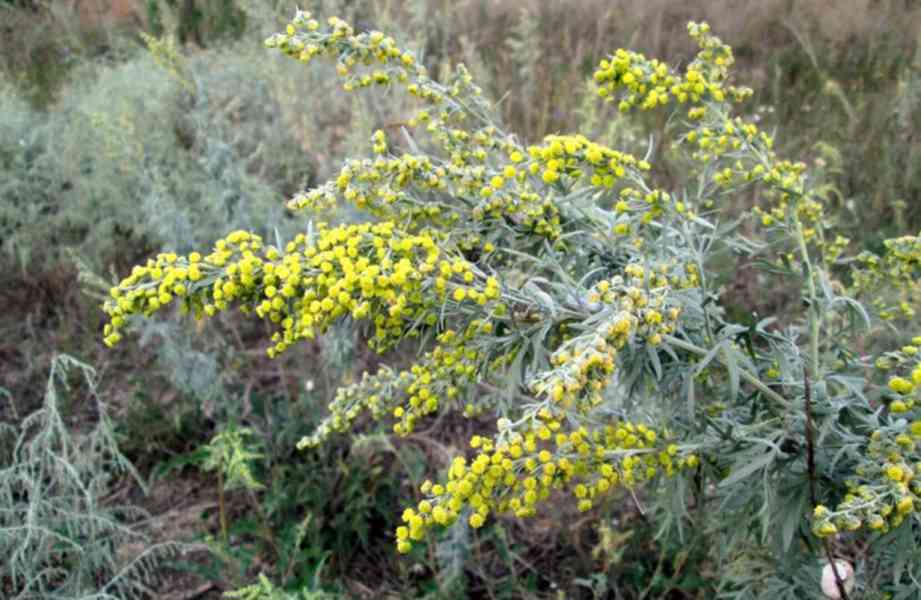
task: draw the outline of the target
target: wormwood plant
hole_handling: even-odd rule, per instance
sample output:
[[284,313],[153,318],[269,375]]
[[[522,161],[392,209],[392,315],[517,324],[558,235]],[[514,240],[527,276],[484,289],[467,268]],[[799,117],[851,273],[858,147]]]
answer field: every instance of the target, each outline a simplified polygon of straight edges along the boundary
[[67,425],[61,411],[62,393],[74,372],[90,390],[89,397],[95,400],[95,374],[92,368],[67,355],[58,355],[52,363],[43,407],[22,420],[18,433],[4,425],[0,432],[10,437],[12,444],[3,446],[0,458],[0,587],[6,599],[70,599],[101,600],[146,597],[158,577],[159,564],[165,557],[176,555],[178,548],[171,544],[148,545],[147,537],[132,523],[145,516],[141,510],[131,506],[112,506],[105,503],[105,497],[112,493],[113,481],[119,477],[138,477],[129,461],[120,453],[104,403],[94,402],[96,425],[85,434],[77,434]]
[[[404,370],[385,366],[338,391],[325,421],[299,445],[312,446],[351,428],[363,413],[390,424],[395,435],[408,436],[434,414],[457,409],[467,416],[495,416],[495,426],[478,432],[437,481],[426,481],[394,534],[399,552],[411,552],[430,535],[461,520],[477,530],[495,516],[533,517],[553,499],[569,498],[580,512],[624,497],[642,498],[666,535],[688,540],[688,529],[707,532],[720,571],[716,586],[724,597],[820,597],[820,564],[833,558],[853,561],[856,575],[836,571],[833,593],[916,595],[919,560],[914,523],[921,505],[920,421],[914,419],[921,386],[920,333],[892,327],[911,318],[921,258],[921,237],[890,239],[883,255],[853,254],[823,204],[820,177],[772,152],[773,137],[735,111],[751,91],[731,84],[732,51],[702,23],[687,26],[700,51],[681,69],[624,49],[601,61],[593,77],[599,94],[627,119],[641,110],[665,113],[661,142],[686,157],[687,171],[669,190],[656,186],[656,169],[647,160],[576,135],[553,135],[527,146],[500,125],[493,109],[462,64],[438,81],[393,39],[378,31],[358,32],[337,17],[324,24],[300,11],[284,32],[268,38],[266,45],[305,63],[321,57],[334,60],[345,90],[383,87],[415,96],[420,106],[399,135],[373,132],[370,157],[348,159],[335,179],[291,198],[290,208],[320,212],[346,202],[367,215],[360,223],[309,222],[304,233],[274,246],[248,231],[233,231],[208,253],[158,254],[111,289],[104,341],[114,346],[132,321],[175,306],[199,319],[234,307],[274,324],[270,357],[349,318],[364,328],[369,347],[383,353],[410,338],[421,348],[416,363]],[[801,310],[733,323],[726,315],[716,266],[739,254],[761,269],[765,285],[784,285],[802,297]],[[739,220],[728,223],[720,209],[736,196],[753,193],[758,202]],[[885,333],[912,342],[878,355],[863,352]]]

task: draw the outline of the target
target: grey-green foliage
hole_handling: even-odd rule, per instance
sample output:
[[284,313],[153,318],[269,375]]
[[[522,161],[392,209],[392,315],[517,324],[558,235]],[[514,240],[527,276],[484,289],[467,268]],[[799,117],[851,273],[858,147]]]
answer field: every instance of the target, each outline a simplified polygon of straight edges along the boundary
[[[248,80],[232,68],[194,63],[189,70],[197,85],[192,95],[144,56],[127,63],[80,80],[66,98],[62,113],[68,116],[64,132],[69,148],[62,171],[73,187],[78,204],[98,211],[102,221],[130,228],[167,248],[185,252],[196,244],[206,244],[224,232],[254,222],[266,230],[283,225],[282,199],[275,180],[269,180],[264,165],[265,154],[285,156],[293,151],[292,140],[264,135],[267,129],[278,129],[278,106],[267,93],[264,82]],[[103,235],[107,232],[97,221],[94,234]]]
[[219,341],[210,345],[206,352],[196,344],[194,332],[175,323],[144,323],[141,329],[140,342],[142,346],[153,346],[157,355],[155,370],[163,374],[174,388],[191,398],[195,398],[207,414],[212,413],[217,404],[225,395],[227,386],[231,381],[231,374],[223,365],[232,359],[227,357],[227,347]]
[[[135,524],[147,515],[136,506],[111,506],[104,501],[120,478],[128,478],[140,483],[140,478],[131,464],[120,452],[105,405],[96,394],[94,369],[68,355],[59,355],[52,362],[43,407],[25,418],[17,430],[7,424],[0,432],[9,442],[0,458],[0,579],[12,599],[102,600],[145,597],[157,577],[158,562],[180,550],[175,544],[152,544]],[[94,423],[90,429],[68,426],[61,406],[75,379],[88,391],[83,397],[90,405]]]
[[232,48],[207,53],[188,62],[188,73],[195,83],[192,93],[144,53],[117,65],[90,63],[77,70],[61,102],[48,113],[28,109],[8,87],[0,91],[4,108],[0,121],[0,232],[5,250],[14,253],[25,266],[34,254],[54,255],[60,247],[72,247],[95,263],[128,246],[142,251],[162,248],[181,252],[206,245],[235,228],[256,226],[262,233],[287,232],[294,227],[283,209],[284,196],[305,184],[311,168],[292,128],[284,125],[279,86],[274,86],[247,53]]
[[[266,236],[288,238],[304,225],[284,211],[284,200],[316,178],[327,180],[344,156],[367,144],[366,130],[401,121],[407,103],[371,96],[362,98],[342,92],[330,68],[313,70],[264,52],[260,31],[273,28],[273,13],[268,4],[241,3],[251,22],[253,34],[217,48],[179,54],[183,81],[162,67],[143,49],[121,51],[117,59],[89,60],[72,69],[59,101],[47,110],[31,108],[11,83],[0,82],[0,253],[15,259],[21,269],[37,268],[41,259],[58,262],[62,248],[72,248],[95,270],[107,270],[110,261],[127,250],[140,256],[161,250],[184,252],[205,247],[232,230],[244,227]],[[318,4],[324,13],[351,17],[374,14],[375,25],[395,30],[392,9],[332,0]]]
[[7,248],[12,248],[11,243],[7,241],[12,233],[22,228],[27,224],[39,220],[36,208],[40,203],[41,191],[46,184],[42,170],[34,164],[39,153],[38,149],[47,145],[44,141],[44,128],[40,126],[39,117],[17,93],[12,85],[0,76],[0,172],[0,231],[1,243]]

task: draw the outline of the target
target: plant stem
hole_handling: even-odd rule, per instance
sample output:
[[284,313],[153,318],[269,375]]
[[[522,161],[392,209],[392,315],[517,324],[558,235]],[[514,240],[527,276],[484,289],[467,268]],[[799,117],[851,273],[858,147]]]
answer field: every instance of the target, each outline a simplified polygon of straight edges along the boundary
[[815,282],[815,273],[809,253],[802,224],[794,209],[794,220],[796,227],[796,235],[801,256],[806,272],[809,307],[808,313],[809,319],[809,374],[814,381],[818,381],[820,376],[819,363],[819,350],[820,316],[818,312],[818,297]]
[[814,453],[814,427],[812,419],[811,400],[811,390],[809,377],[804,365],[803,371],[804,381],[804,393],[805,423],[807,472],[809,479],[809,487],[811,503],[814,508],[817,505],[816,480],[816,473]]
[[[804,386],[805,431],[807,451],[806,455],[810,497],[812,506],[817,506],[818,502],[816,490],[816,475],[814,440],[815,434],[814,425],[812,417],[812,403],[810,378],[805,365],[803,369]],[[849,600],[844,581],[838,571],[838,564],[833,555],[829,539],[826,537],[821,540],[828,561],[831,566],[839,596],[843,600]],[[810,320],[812,324],[813,311],[810,311]]]
[[[791,403],[781,395],[774,391],[754,375],[745,370],[740,368],[739,373],[740,378],[744,380],[760,391],[767,397],[786,408],[791,408]],[[708,354],[708,350],[686,341],[667,334],[663,339],[671,345],[704,357]]]
[[225,495],[223,476],[223,472],[222,468],[217,468],[217,475],[218,496],[219,512],[219,516],[222,541],[225,547],[228,545],[229,539],[226,514]]

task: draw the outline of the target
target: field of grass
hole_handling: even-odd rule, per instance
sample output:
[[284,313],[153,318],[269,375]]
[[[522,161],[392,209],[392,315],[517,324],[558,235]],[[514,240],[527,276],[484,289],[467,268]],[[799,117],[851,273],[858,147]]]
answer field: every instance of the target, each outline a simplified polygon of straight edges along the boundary
[[[383,91],[351,96],[339,89],[332,66],[302,66],[264,50],[262,40],[291,18],[289,3],[248,0],[145,0],[119,19],[83,18],[58,2],[0,1],[0,431],[0,594],[15,597],[29,569],[64,598],[140,597],[191,600],[255,585],[242,598],[712,598],[719,580],[715,555],[687,551],[707,545],[661,536],[643,514],[641,497],[597,508],[587,516],[566,508],[525,522],[498,520],[475,534],[460,527],[411,560],[397,558],[391,537],[402,505],[447,459],[474,429],[466,418],[442,418],[407,438],[394,440],[368,425],[357,440],[338,439],[318,450],[296,451],[295,444],[319,422],[336,388],[382,362],[347,324],[272,361],[266,358],[267,326],[226,314],[203,325],[188,318],[142,325],[134,334],[139,341],[110,350],[102,345],[103,294],[133,266],[160,251],[190,252],[244,227],[271,239],[289,239],[308,226],[304,217],[285,211],[285,198],[334,176],[343,157],[366,154],[367,131],[398,128],[410,113],[410,100]],[[323,16],[339,15],[363,28],[384,30],[418,51],[433,74],[462,61],[500,108],[503,121],[527,141],[570,131],[643,156],[664,123],[627,121],[599,101],[589,80],[598,61],[622,46],[681,65],[693,55],[684,29],[687,21],[706,21],[736,51],[738,80],[756,91],[744,110],[764,128],[780,130],[778,153],[793,158],[810,157],[827,179],[827,209],[856,249],[878,250],[886,238],[921,226],[921,6],[909,0],[766,0],[762,2],[639,0],[414,0],[408,1],[314,0],[301,7]],[[789,302],[781,290],[770,295],[743,270],[725,273],[727,299],[740,314],[771,314]],[[16,488],[26,466],[62,480],[41,490],[46,503]],[[29,514],[48,520],[47,530],[22,554],[17,529]],[[651,151],[663,180],[686,167],[655,143]],[[386,359],[399,364],[415,349],[394,349]],[[94,518],[74,526],[64,517],[74,511]],[[733,210],[749,209],[757,197],[738,197]],[[85,553],[70,544],[89,538]],[[360,219],[343,208],[339,220]]]

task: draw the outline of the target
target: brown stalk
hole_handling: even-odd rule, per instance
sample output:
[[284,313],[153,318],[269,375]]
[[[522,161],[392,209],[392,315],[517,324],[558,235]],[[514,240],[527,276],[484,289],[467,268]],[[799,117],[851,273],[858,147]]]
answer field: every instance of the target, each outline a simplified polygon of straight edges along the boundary
[[222,540],[225,546],[228,544],[228,528],[226,512],[225,494],[222,467],[217,469],[217,477],[219,513],[219,517]]
[[[806,455],[809,480],[810,499],[813,507],[817,506],[815,457],[814,450],[814,427],[811,406],[812,402],[810,381],[804,365],[803,371],[804,379],[804,402],[806,425],[805,431],[806,437]],[[849,600],[845,587],[844,582],[839,573],[837,563],[833,557],[830,542],[827,537],[823,537],[822,542],[825,553],[834,574],[836,584],[841,600]]]

